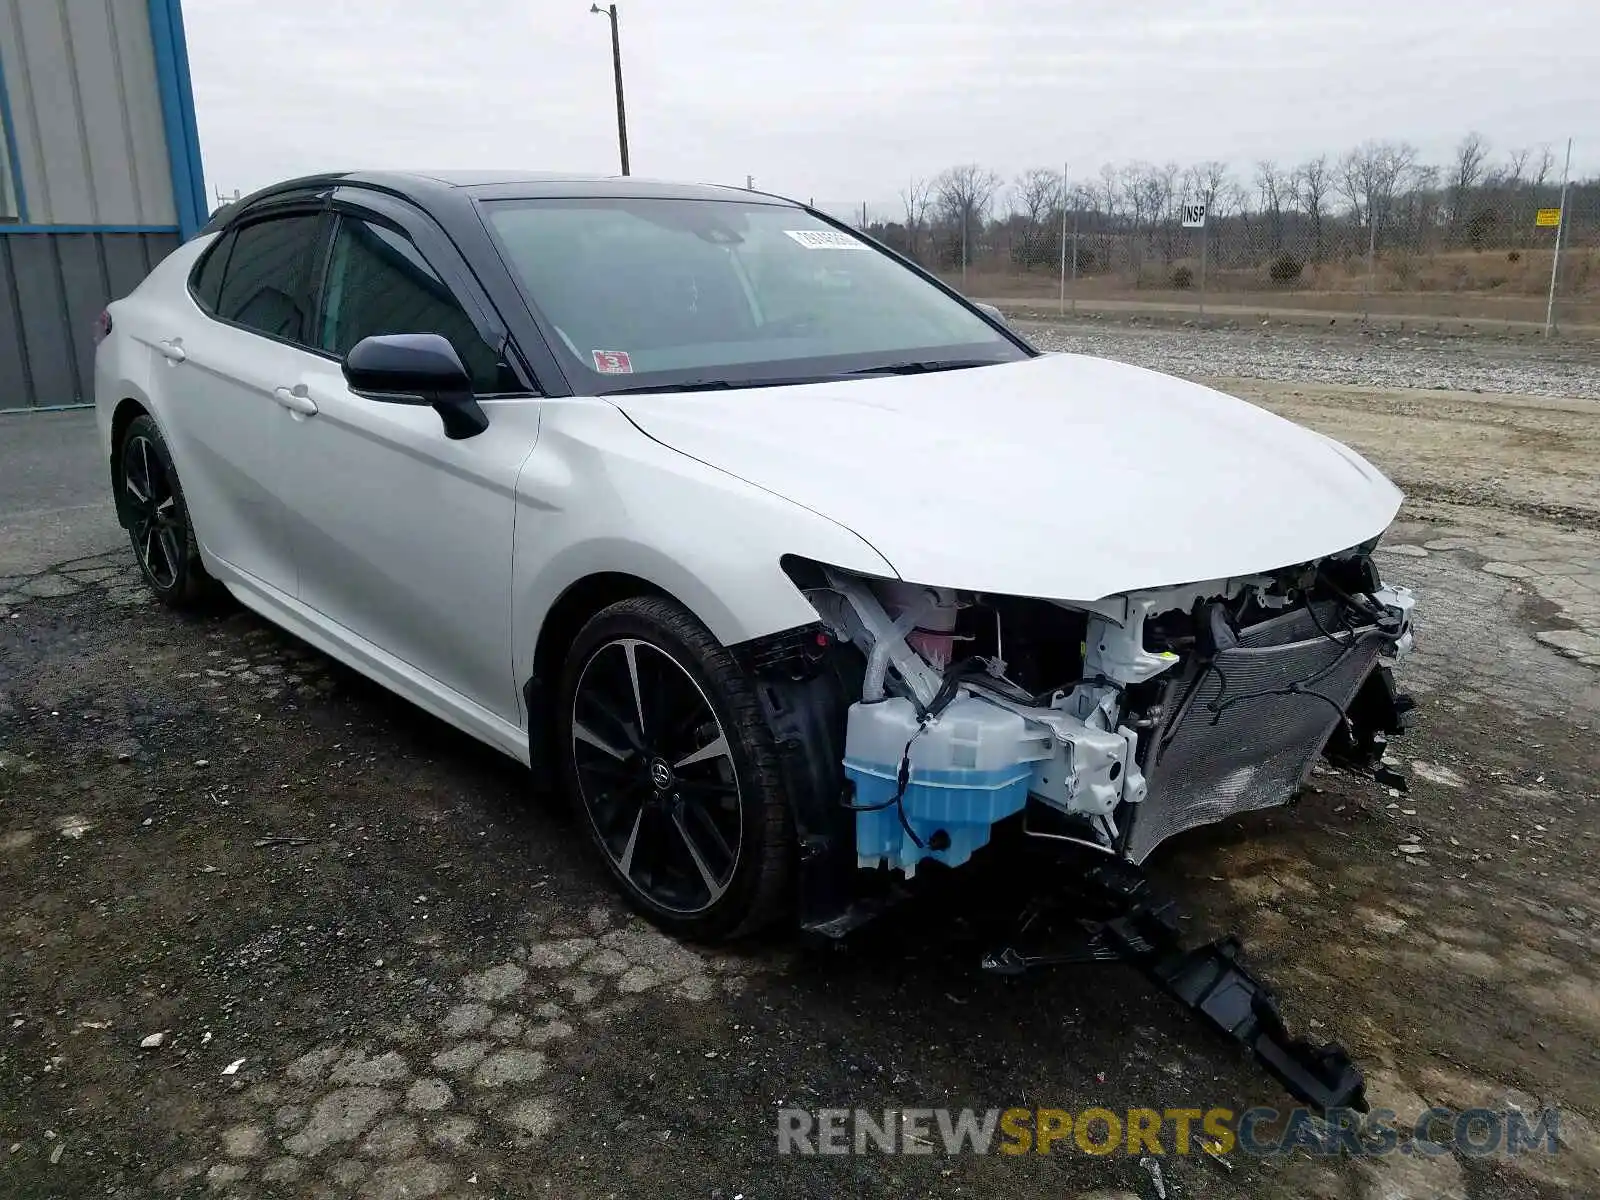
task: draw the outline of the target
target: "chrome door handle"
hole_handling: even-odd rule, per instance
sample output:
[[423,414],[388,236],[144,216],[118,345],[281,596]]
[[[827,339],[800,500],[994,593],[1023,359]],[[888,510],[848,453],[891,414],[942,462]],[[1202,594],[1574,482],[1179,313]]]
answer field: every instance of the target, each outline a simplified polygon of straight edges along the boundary
[[294,413],[307,416],[316,414],[319,410],[317,405],[310,397],[302,392],[285,387],[277,387],[273,393],[275,401],[283,407]]
[[187,355],[180,342],[175,340],[165,340],[159,343],[160,352],[169,362],[180,363],[186,361]]

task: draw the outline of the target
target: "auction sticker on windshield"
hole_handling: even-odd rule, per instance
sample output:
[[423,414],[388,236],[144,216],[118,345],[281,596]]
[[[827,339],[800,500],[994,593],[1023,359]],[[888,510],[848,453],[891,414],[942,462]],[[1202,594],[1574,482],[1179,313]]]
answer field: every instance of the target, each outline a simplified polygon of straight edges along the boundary
[[840,231],[824,230],[784,230],[786,235],[807,249],[820,250],[838,249],[843,250],[857,250],[865,248],[863,243],[850,235]]
[[603,374],[632,374],[631,358],[627,352],[616,351],[594,350],[592,356],[596,371]]

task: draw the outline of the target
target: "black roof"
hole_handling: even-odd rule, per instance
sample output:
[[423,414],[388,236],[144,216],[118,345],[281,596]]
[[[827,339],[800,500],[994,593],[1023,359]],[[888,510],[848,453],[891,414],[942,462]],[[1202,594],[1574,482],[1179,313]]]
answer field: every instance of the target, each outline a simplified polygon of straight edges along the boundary
[[351,172],[343,178],[350,183],[368,182],[406,193],[415,188],[444,187],[463,190],[484,198],[605,196],[695,199],[755,199],[786,204],[791,201],[724,185],[688,183],[628,176],[605,176],[593,174],[504,170],[498,171],[476,170],[472,171],[394,171]]
[[509,170],[399,171],[361,170],[304,176],[268,186],[215,212],[202,233],[219,230],[239,208],[285,193],[299,193],[338,185],[367,186],[404,196],[429,211],[448,198],[453,206],[464,198],[493,199],[592,197],[728,200],[790,206],[797,203],[782,197],[723,185],[686,183],[625,176]]

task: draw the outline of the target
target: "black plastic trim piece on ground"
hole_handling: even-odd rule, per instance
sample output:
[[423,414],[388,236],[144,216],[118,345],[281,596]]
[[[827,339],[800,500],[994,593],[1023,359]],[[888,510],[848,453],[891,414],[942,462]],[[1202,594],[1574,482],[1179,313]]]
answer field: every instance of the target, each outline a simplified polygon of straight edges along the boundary
[[1339,1044],[1318,1046],[1290,1035],[1271,988],[1246,969],[1240,960],[1241,945],[1234,935],[1190,950],[1182,950],[1176,904],[1158,896],[1139,868],[1121,861],[1099,865],[1081,875],[1083,892],[1049,902],[1035,901],[1023,915],[1019,934],[1048,927],[1051,912],[1069,906],[1074,912],[1099,911],[1098,919],[1079,918],[1065,949],[1028,953],[1013,942],[985,955],[980,967],[989,974],[1017,975],[1038,967],[1116,961],[1135,966],[1164,991],[1248,1050],[1296,1099],[1322,1112],[1337,1108],[1367,1109],[1362,1072]]

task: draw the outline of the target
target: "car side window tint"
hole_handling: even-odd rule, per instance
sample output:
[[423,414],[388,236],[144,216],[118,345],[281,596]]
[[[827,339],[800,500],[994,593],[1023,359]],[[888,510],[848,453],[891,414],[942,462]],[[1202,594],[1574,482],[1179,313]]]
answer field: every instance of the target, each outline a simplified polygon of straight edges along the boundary
[[219,317],[279,338],[304,342],[309,331],[307,294],[304,279],[309,250],[317,239],[321,218],[318,214],[298,214],[263,220],[237,229],[224,271],[216,312]]
[[526,390],[496,349],[486,343],[451,291],[405,235],[378,223],[345,215],[339,222],[325,279],[318,345],[341,358],[364,337],[386,334],[436,333],[452,342],[479,395]]
[[197,301],[209,312],[216,312],[219,301],[223,275],[235,235],[231,231],[223,234],[215,240],[202,259],[193,278],[193,293]]

